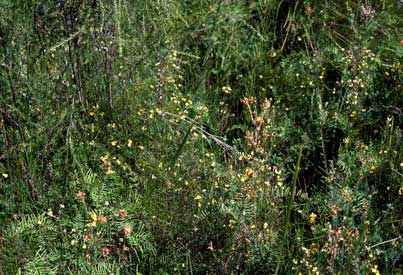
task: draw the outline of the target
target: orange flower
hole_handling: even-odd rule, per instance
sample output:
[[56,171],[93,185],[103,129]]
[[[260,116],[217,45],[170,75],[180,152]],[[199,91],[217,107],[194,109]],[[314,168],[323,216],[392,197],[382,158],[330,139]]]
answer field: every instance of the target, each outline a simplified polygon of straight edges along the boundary
[[84,236],[84,241],[88,241],[92,239],[92,234],[88,233],[87,232]]
[[266,111],[266,109],[270,108],[271,104],[271,103],[272,102],[267,99],[265,99],[263,105],[263,107]]
[[107,256],[111,253],[111,249],[107,247],[103,247],[105,248],[102,248],[101,252],[103,256]]
[[84,202],[86,197],[86,193],[81,191],[79,191],[76,195],[79,200],[83,202]]
[[109,156],[107,153],[105,156],[101,156],[100,159],[105,172],[109,171],[111,167],[111,162],[109,160]]
[[258,128],[259,127],[261,126],[263,122],[263,118],[261,116],[257,116],[259,117],[256,117],[255,122]]
[[245,97],[241,99],[241,103],[246,106],[249,106],[250,103],[248,98],[246,97]]
[[128,213],[126,209],[120,209],[119,211],[119,215],[122,217],[125,217],[129,214]]
[[107,218],[104,216],[99,216],[98,218],[98,222],[101,224],[103,224],[107,222]]
[[123,232],[125,236],[127,236],[132,232],[132,228],[129,226],[125,226],[122,228],[122,232]]
[[310,6],[306,7],[304,12],[306,13],[304,14],[310,15],[315,11],[310,7],[308,7]]

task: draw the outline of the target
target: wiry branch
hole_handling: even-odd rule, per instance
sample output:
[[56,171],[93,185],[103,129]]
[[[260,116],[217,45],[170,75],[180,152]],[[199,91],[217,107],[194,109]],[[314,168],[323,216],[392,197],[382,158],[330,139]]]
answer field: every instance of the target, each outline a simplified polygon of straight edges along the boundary
[[203,138],[206,139],[209,144],[210,144],[212,140],[214,142],[221,147],[224,151],[224,152],[228,153],[232,156],[233,156],[239,153],[238,152],[233,146],[227,144],[222,137],[212,134],[207,131],[197,122],[188,117],[182,115],[178,115],[173,113],[167,112],[163,112],[159,115],[161,115],[162,119],[171,123],[175,123],[170,120],[165,118],[167,116],[174,118],[179,119],[183,122],[184,122],[193,127],[196,131],[200,133]]
[[382,242],[371,246],[368,248],[369,250],[381,245],[395,241],[401,239],[403,236],[401,236],[385,241]]

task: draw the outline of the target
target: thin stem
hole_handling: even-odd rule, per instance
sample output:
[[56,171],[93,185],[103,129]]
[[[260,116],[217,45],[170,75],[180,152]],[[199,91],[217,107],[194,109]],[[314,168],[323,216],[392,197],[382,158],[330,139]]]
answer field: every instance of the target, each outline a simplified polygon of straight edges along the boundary
[[284,253],[284,248],[288,246],[287,236],[288,236],[289,227],[290,223],[291,211],[293,204],[296,192],[296,185],[300,168],[300,164],[302,156],[303,146],[301,143],[299,150],[299,152],[297,162],[292,181],[292,189],[290,199],[289,199],[286,211],[286,216],[285,225],[283,233],[283,237],[282,239],[280,252],[277,259],[277,264],[275,272],[276,275],[279,274],[280,267],[280,263],[281,263],[284,257],[283,255]]

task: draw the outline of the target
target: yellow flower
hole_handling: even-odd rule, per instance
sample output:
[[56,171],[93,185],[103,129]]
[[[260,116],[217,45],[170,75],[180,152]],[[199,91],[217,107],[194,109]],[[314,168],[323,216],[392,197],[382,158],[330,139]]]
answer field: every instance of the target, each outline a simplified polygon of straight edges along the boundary
[[109,154],[108,152],[105,156],[101,156],[100,159],[102,161],[107,161],[109,158]]
[[371,268],[371,270],[373,274],[380,275],[380,273],[378,269],[378,266],[376,265],[375,264],[373,268]]
[[222,91],[226,94],[230,94],[232,90],[231,87],[227,86],[223,86],[222,89]]
[[376,167],[373,165],[372,165],[369,170],[369,174],[370,172],[371,174],[375,172],[376,171]]
[[97,214],[94,212],[92,212],[91,215],[91,221],[92,219],[91,226],[94,227],[95,227],[97,223]]
[[91,219],[94,221],[98,220],[97,219],[97,214],[94,212],[92,212],[91,215]]
[[237,223],[235,220],[230,219],[228,227],[229,225],[230,229],[232,227]]
[[314,213],[311,213],[309,216],[309,221],[311,224],[315,223],[315,221],[317,217],[318,216]]
[[268,223],[265,222],[263,225],[263,228],[266,229],[268,228]]
[[116,146],[117,145],[117,141],[112,141],[111,144],[112,146]]
[[114,174],[114,172],[110,167],[105,173],[108,175]]
[[245,178],[250,178],[255,175],[255,173],[253,169],[249,167],[245,168],[244,175],[247,177]]
[[304,251],[305,251],[305,255],[309,258],[311,255],[310,249],[305,248]]
[[132,140],[130,139],[128,139],[127,144],[128,147],[130,148],[132,145]]
[[2,173],[2,175],[4,178],[8,178],[9,175],[6,173]]

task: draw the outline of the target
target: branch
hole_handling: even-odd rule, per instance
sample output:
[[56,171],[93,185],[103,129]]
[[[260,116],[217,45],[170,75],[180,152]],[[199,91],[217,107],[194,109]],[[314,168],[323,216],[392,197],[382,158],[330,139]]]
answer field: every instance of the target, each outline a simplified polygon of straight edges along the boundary
[[370,250],[371,249],[384,244],[398,240],[402,238],[403,236],[402,234],[401,236],[400,236],[396,238],[385,241],[374,245],[369,247],[368,249]]

